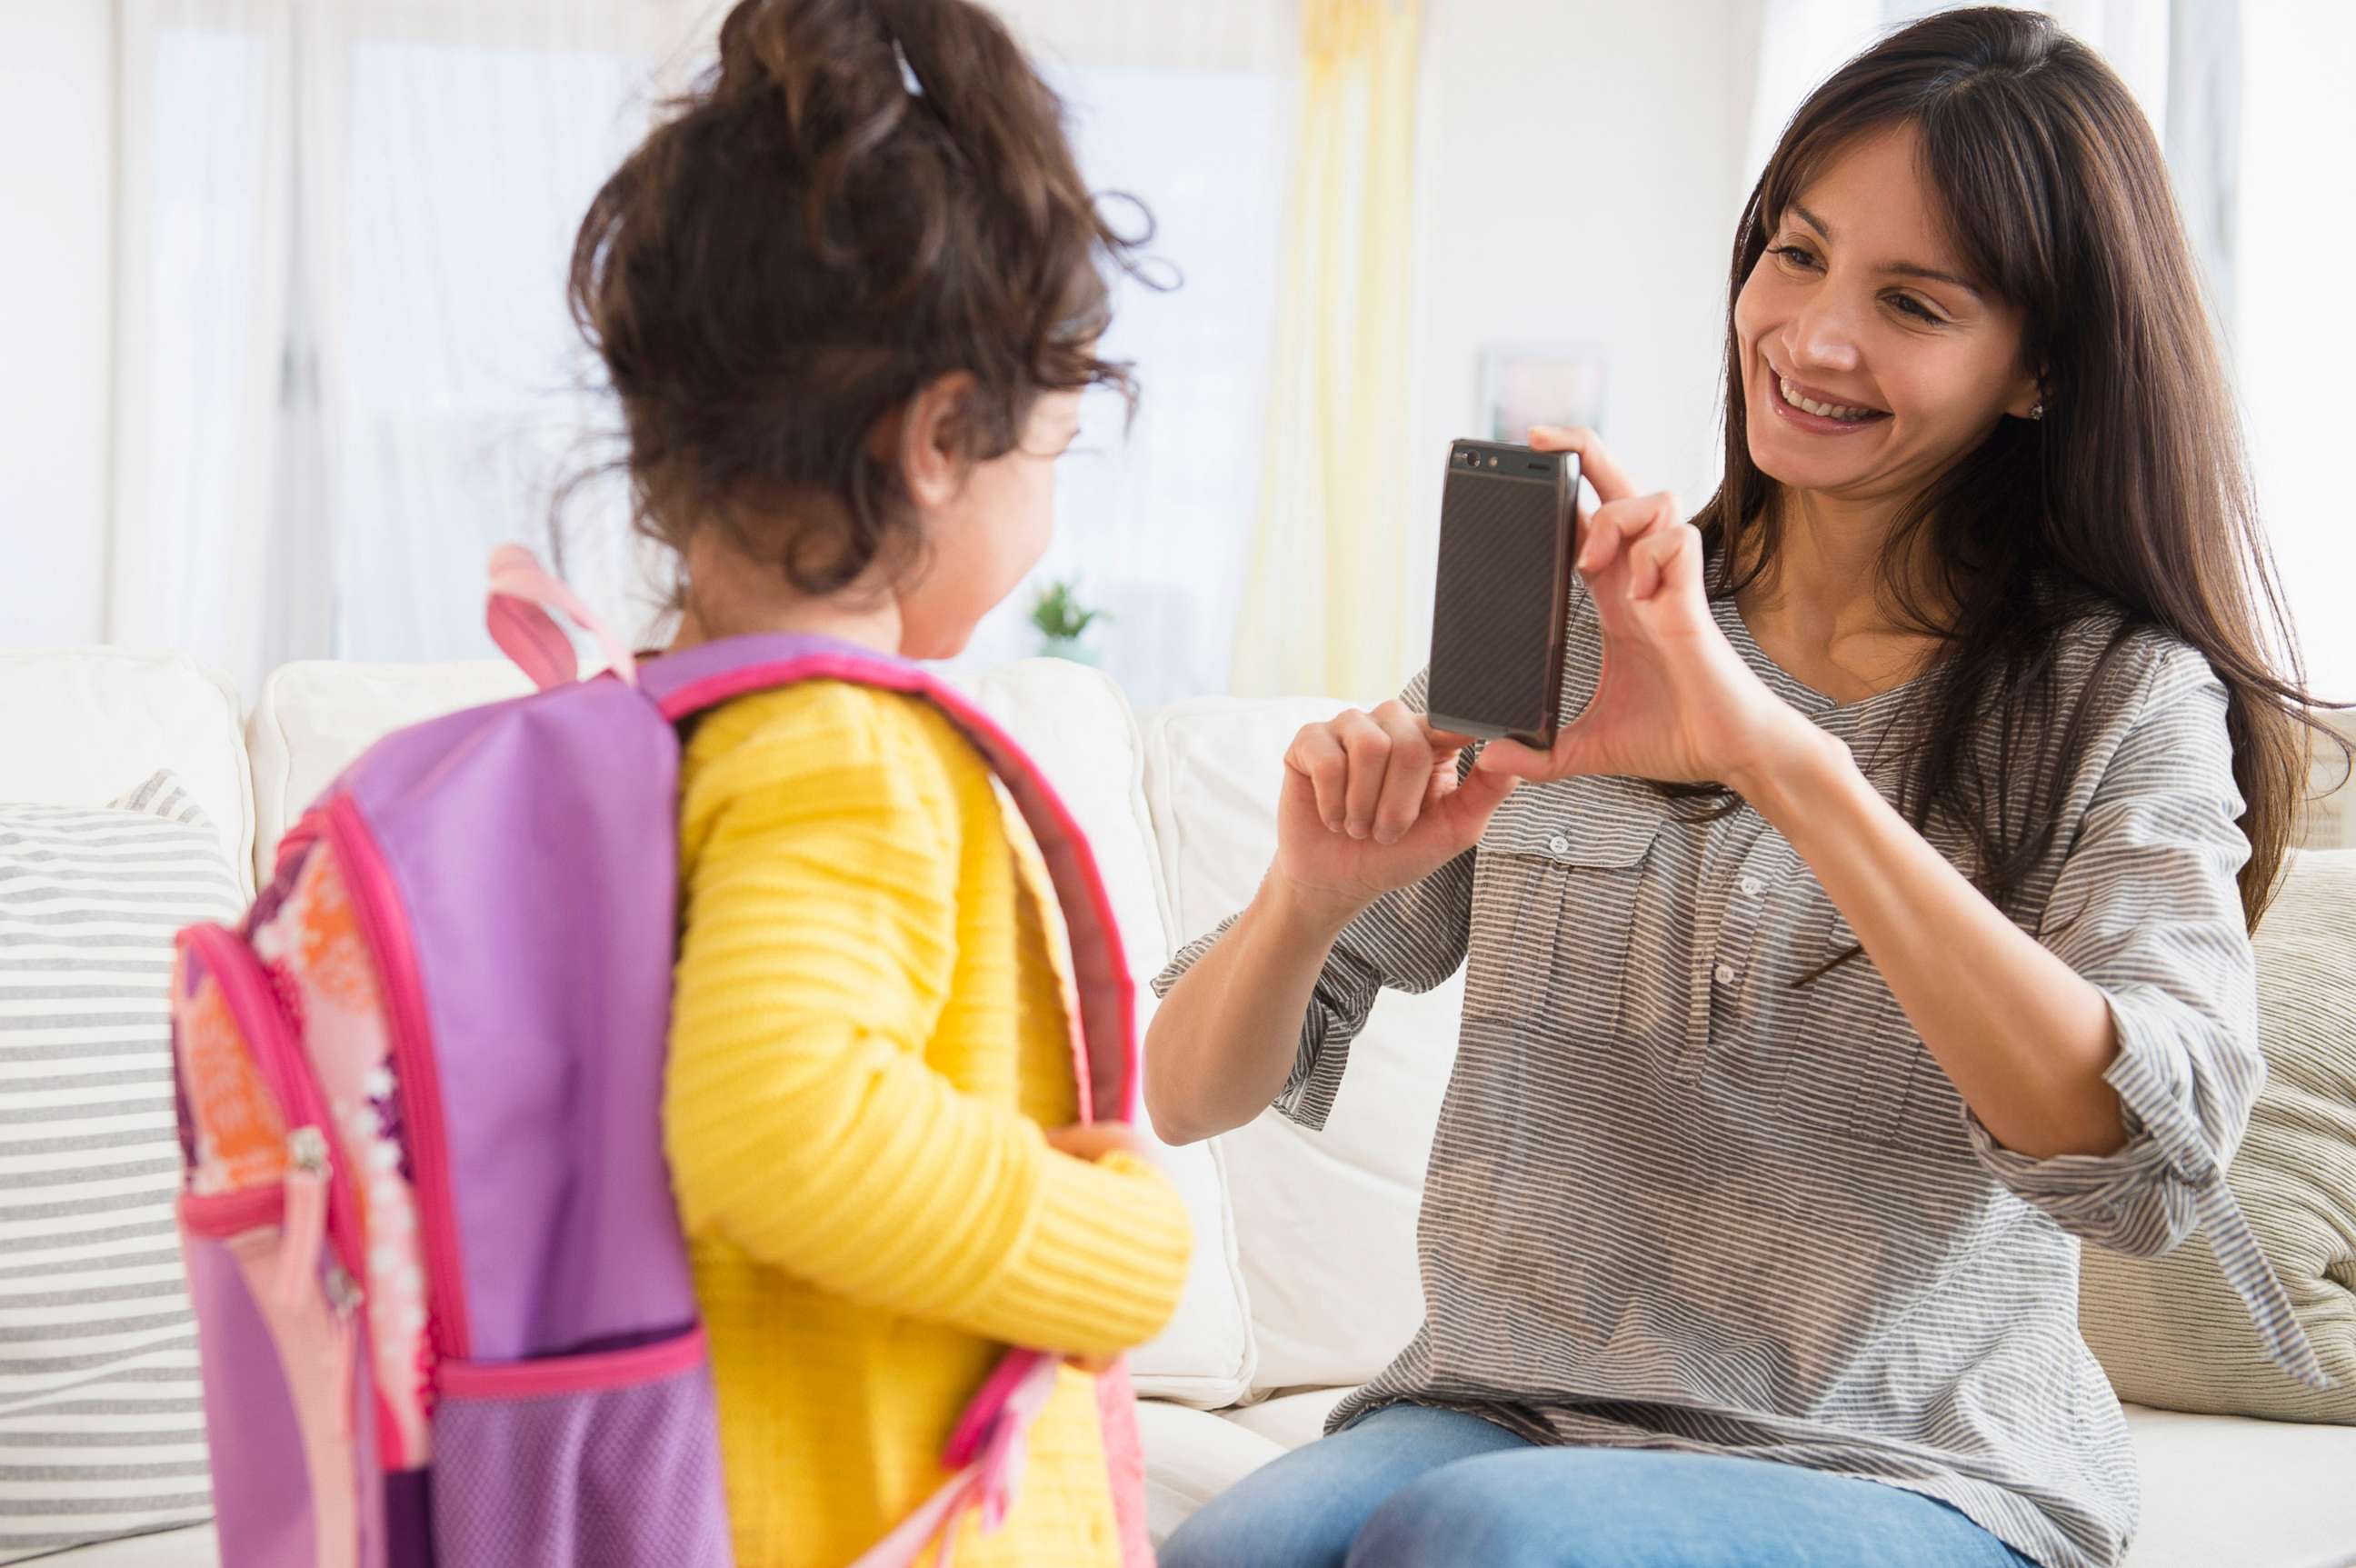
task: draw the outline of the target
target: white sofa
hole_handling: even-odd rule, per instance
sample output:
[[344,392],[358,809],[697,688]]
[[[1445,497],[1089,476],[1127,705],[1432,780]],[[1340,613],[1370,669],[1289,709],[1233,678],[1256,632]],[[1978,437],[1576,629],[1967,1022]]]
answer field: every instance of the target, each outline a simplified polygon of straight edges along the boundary
[[[1271,1115],[1229,1135],[1166,1156],[1198,1222],[1198,1258],[1176,1321],[1135,1360],[1156,1536],[1258,1465],[1312,1437],[1341,1391],[1371,1376],[1411,1331],[1419,1311],[1411,1240],[1421,1169],[1453,1048],[1460,990],[1454,984],[1425,997],[1386,996],[1354,1054],[1351,1076],[1326,1132],[1311,1135]],[[499,663],[408,667],[304,664],[277,671],[247,714],[230,688],[178,657],[82,650],[0,654],[0,800],[99,805],[162,766],[175,768],[220,824],[227,846],[251,875],[295,810],[376,735],[444,709],[521,691],[521,679]],[[1140,989],[1179,940],[1206,929],[1248,897],[1269,856],[1280,749],[1295,726],[1335,705],[1312,699],[1189,701],[1136,720],[1117,686],[1081,666],[1042,660],[983,676],[973,687],[1053,774],[1092,837],[1111,888]],[[2337,1568],[2356,1563],[2356,1430],[2129,1410],[2144,1477],[2145,1511],[2132,1568]],[[54,1560],[75,1568],[195,1568],[218,1563],[209,1530],[196,1529],[83,1549]]]

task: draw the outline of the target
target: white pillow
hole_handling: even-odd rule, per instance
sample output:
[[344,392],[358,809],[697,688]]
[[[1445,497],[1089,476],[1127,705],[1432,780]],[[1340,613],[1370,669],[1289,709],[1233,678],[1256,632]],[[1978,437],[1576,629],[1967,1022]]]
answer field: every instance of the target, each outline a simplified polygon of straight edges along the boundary
[[[1462,976],[1422,996],[1386,991],[1352,1048],[1344,1083],[1323,1131],[1309,1133],[1272,1112],[1215,1141],[1223,1156],[1250,1308],[1257,1362],[1254,1391],[1357,1384],[1370,1380],[1403,1348],[1424,1316],[1413,1238],[1423,1177],[1442,1092],[1454,1058],[1462,1007]],[[1217,699],[1186,701],[1147,715],[1148,789],[1179,943],[1206,933],[1249,901],[1275,853],[1275,810],[1284,749],[1301,725],[1329,718],[1344,704],[1333,699]]]
[[111,647],[54,650],[0,650],[0,802],[25,801],[96,808],[158,768],[168,769],[215,826],[240,874],[241,889],[252,891],[247,874],[253,841],[252,795],[237,694],[224,677],[203,671],[184,654],[142,653]]
[[[1088,838],[1119,924],[1139,1004],[1137,1030],[1141,1040],[1155,1004],[1147,985],[1170,953],[1144,789],[1142,743],[1123,692],[1103,673],[1067,660],[1036,658],[957,682],[1006,729],[1046,774]],[[1140,1394],[1207,1408],[1225,1407],[1243,1396],[1252,1379],[1253,1352],[1226,1180],[1218,1152],[1206,1145],[1173,1149],[1156,1143],[1157,1162],[1178,1187],[1194,1226],[1194,1253],[1178,1310],[1162,1334],[1130,1357],[1130,1375]]]
[[172,1209],[181,1174],[166,1005],[173,935],[185,923],[235,919],[243,897],[214,827],[170,775],[161,774],[109,810],[0,804],[0,1562],[202,1520],[211,1513],[195,1332],[185,1291]]

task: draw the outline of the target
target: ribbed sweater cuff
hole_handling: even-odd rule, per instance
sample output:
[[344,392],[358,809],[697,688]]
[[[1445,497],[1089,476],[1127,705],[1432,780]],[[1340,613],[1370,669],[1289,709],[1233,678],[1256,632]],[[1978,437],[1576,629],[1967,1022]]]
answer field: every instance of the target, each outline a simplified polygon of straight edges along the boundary
[[1129,1349],[1159,1333],[1176,1307],[1191,1248],[1190,1228],[1183,1205],[1166,1178],[1144,1160],[1117,1151],[1094,1163],[1052,1155],[1044,1162],[1039,1208],[1023,1261],[1002,1279],[992,1316],[1020,1328],[1008,1337],[1031,1347],[1067,1353],[1099,1354]]

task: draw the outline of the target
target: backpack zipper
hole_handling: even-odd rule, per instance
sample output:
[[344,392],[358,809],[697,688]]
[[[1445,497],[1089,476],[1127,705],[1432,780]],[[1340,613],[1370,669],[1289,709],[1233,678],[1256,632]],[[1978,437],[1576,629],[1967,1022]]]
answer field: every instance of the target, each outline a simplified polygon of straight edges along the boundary
[[419,1213],[419,1237],[425,1258],[431,1327],[442,1359],[467,1359],[471,1344],[448,1167],[438,1071],[430,1047],[430,1022],[407,929],[401,919],[399,891],[350,796],[338,793],[320,809],[325,830],[343,868],[353,904],[379,969],[387,1003],[389,1031]]
[[[332,1272],[343,1273],[348,1285],[360,1246],[349,1206],[335,1201],[332,1143],[326,1131],[328,1112],[308,1064],[249,945],[236,933],[220,925],[198,925],[183,932],[182,941],[197,949],[246,1040],[250,1051],[290,1124],[287,1134],[289,1171],[282,1195],[292,1252],[306,1247],[315,1265],[322,1239],[333,1243]],[[291,1262],[280,1277],[286,1289],[296,1288]]]

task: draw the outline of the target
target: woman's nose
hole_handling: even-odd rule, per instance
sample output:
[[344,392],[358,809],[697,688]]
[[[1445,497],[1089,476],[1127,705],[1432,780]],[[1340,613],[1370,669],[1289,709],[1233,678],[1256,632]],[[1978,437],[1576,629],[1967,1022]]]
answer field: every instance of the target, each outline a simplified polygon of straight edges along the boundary
[[1785,346],[1794,371],[1805,366],[1844,371],[1856,370],[1859,359],[1854,309],[1846,302],[1820,291],[1807,300],[1785,330]]

